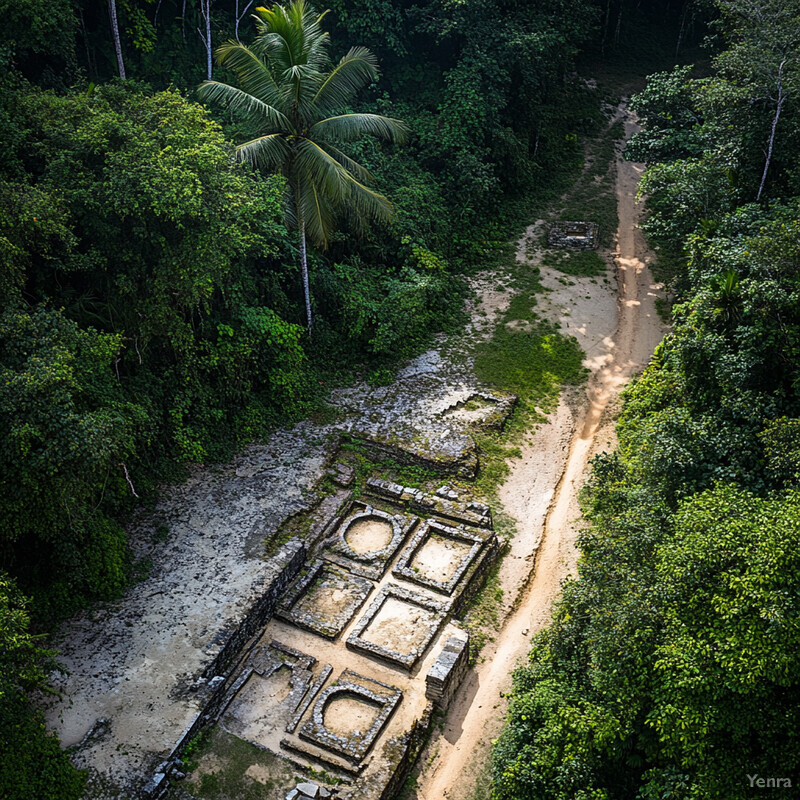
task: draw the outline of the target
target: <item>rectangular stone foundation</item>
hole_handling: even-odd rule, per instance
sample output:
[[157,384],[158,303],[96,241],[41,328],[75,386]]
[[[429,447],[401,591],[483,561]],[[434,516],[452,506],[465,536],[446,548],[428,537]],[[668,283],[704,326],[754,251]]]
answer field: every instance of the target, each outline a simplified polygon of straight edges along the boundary
[[553,224],[548,233],[547,243],[552,247],[582,250],[588,250],[598,248],[598,231],[596,223],[581,221],[561,221]]
[[[347,640],[347,647],[408,670],[412,669],[423,655],[445,622],[451,606],[448,601],[438,601],[428,596],[391,584],[381,589],[375,599],[361,618]],[[409,607],[409,613],[413,613],[413,607],[421,608],[423,619],[413,624],[419,631],[416,644],[402,649],[402,641],[390,628],[388,636],[394,640],[393,644],[380,644],[374,641],[378,632],[370,630],[374,623],[379,622],[382,609],[392,600]]]
[[[393,572],[396,577],[418,584],[442,594],[451,595],[458,585],[484,545],[484,538],[462,526],[456,527],[445,525],[430,518],[420,526],[407,547],[401,554]],[[458,563],[447,565],[455,568],[448,579],[437,580],[426,572],[421,571],[414,563],[433,537],[444,540],[452,540],[453,544],[464,543],[469,547],[468,551],[462,554],[454,553],[452,559]]]
[[[318,764],[344,781],[336,787],[342,800],[390,800],[399,790],[424,742],[434,707],[446,708],[468,668],[469,639],[449,620],[462,611],[482,583],[499,550],[489,507],[466,497],[462,489],[443,486],[435,494],[371,478],[363,502],[346,501],[326,507],[309,573],[301,576],[279,604],[275,621],[268,623],[260,641],[249,640],[231,677],[221,680],[219,702],[199,715],[191,735],[204,725],[219,720],[225,731],[265,749],[305,770]],[[341,540],[340,527],[350,516],[373,509],[391,519],[401,519],[400,533],[378,550],[380,563],[370,563],[371,557],[344,557],[348,549],[332,545]],[[417,514],[423,515],[441,537],[455,530],[454,560],[449,562],[435,544],[420,563],[433,576],[441,564],[443,580],[424,583],[396,570],[404,564],[394,562],[409,537],[417,533],[407,547],[405,567],[413,569],[413,554],[426,543]],[[389,582],[374,596],[343,603],[341,616],[328,600],[328,582],[345,593],[351,585],[371,584],[360,571],[370,570],[370,579],[377,581],[393,566],[397,580],[416,582],[422,589]],[[346,641],[340,636],[363,603],[368,603]],[[361,675],[345,670],[334,683],[332,664],[355,667]],[[353,696],[334,698],[327,733],[325,710],[333,692]],[[371,541],[377,535],[363,527],[354,541]],[[374,682],[389,692],[375,691],[372,699],[363,692]],[[163,782],[171,767],[167,762],[159,770]],[[237,714],[241,725],[235,731],[231,722]],[[292,663],[292,675],[287,675],[285,658]],[[345,653],[346,648],[369,660]],[[403,697],[401,711],[393,713]],[[343,611],[355,604],[352,614]]]
[[[373,745],[384,726],[402,699],[402,692],[394,687],[358,674],[350,670],[345,670],[336,682],[324,690],[316,702],[310,719],[304,724],[299,733],[300,738],[330,751],[354,764],[359,764]],[[338,700],[354,702],[365,707],[373,707],[378,710],[368,729],[352,731],[348,734],[337,733],[332,728],[328,718],[331,712],[330,705]]]
[[308,573],[282,601],[276,613],[277,617],[297,626],[329,639],[335,639],[345,628],[366,600],[375,586],[369,581],[318,559],[312,566]]

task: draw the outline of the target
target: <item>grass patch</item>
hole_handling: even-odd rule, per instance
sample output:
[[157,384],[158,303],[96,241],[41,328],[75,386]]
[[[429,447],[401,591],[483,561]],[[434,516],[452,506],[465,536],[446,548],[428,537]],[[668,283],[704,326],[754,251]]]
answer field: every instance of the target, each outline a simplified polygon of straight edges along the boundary
[[688,286],[687,271],[687,258],[682,248],[656,243],[648,239],[649,243],[655,254],[655,258],[649,263],[649,268],[653,277],[656,282],[663,284],[666,296],[665,298],[656,298],[655,302],[656,310],[662,320],[669,325],[672,321],[672,306],[684,292]]
[[[562,384],[578,384],[586,378],[587,370],[582,366],[583,352],[575,338],[562,336],[551,322],[530,318],[508,317],[508,312],[499,325],[492,339],[477,346],[475,358],[475,371],[479,380],[498,389],[516,394],[521,405],[529,407],[551,407],[557,398]],[[510,327],[507,323],[518,320],[527,326]]]
[[442,474],[420,464],[401,464],[391,459],[376,461],[368,448],[358,441],[346,441],[341,444],[337,459],[354,467],[356,473],[353,488],[353,497],[358,498],[363,494],[368,478],[374,477],[394,482],[414,488],[429,488],[434,483],[442,481]]
[[493,639],[500,626],[500,612],[504,595],[499,578],[499,569],[501,561],[499,559],[493,566],[482,589],[476,595],[470,603],[463,619],[463,626],[470,634],[469,649],[469,659],[471,664],[476,663],[479,653],[486,644]]
[[656,258],[648,265],[655,280],[663,284],[669,289],[676,289],[687,274],[686,257],[680,249],[676,250],[662,246],[655,246]]
[[[297,782],[290,765],[270,752],[257,747],[216,727],[209,736],[203,738],[193,756],[196,760],[196,765],[183,786],[191,795],[202,800],[275,800],[284,796]],[[249,769],[251,774],[244,775]]]
[[492,760],[491,755],[482,766],[478,769],[477,773],[473,773],[475,784],[470,800],[491,800],[492,796],[493,781]]
[[618,226],[618,216],[617,201],[614,189],[614,169],[617,141],[624,137],[624,127],[618,120],[587,146],[587,166],[568,194],[565,207],[559,215],[560,220],[593,221],[598,225],[598,236],[600,244],[607,247],[611,245]]
[[565,250],[561,251],[551,251],[546,254],[541,262],[545,265],[571,276],[592,277],[604,274],[607,267],[606,263],[596,251],[592,250],[574,251]]
[[671,324],[672,320],[672,302],[667,298],[655,297],[655,309],[662,321],[667,324]]

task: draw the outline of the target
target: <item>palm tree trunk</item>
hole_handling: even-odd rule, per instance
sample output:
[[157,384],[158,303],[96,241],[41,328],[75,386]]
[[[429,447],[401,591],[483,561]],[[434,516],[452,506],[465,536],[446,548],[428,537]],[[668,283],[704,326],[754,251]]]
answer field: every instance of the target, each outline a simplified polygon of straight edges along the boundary
[[305,230],[305,225],[301,217],[299,221],[301,269],[307,318],[307,328],[310,333],[313,323],[310,300],[309,279],[307,261],[307,252]]
[[119,75],[121,79],[126,79],[125,67],[122,52],[117,13],[116,0],[108,0],[108,5],[114,44],[118,65]]
[[783,87],[783,72],[785,61],[782,61],[779,67],[777,78],[777,86],[778,92],[777,99],[776,112],[772,124],[765,164],[756,200],[760,200],[765,184],[774,146],[777,126],[785,100],[785,95]]

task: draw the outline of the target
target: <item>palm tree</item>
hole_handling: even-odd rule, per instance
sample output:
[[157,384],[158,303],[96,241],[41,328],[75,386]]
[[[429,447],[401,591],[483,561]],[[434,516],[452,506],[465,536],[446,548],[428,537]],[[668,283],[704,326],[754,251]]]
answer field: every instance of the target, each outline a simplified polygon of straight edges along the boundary
[[393,208],[385,197],[368,188],[369,172],[343,151],[340,146],[369,133],[392,142],[404,142],[407,130],[401,121],[371,113],[342,113],[360,89],[378,78],[377,60],[366,47],[354,47],[334,66],[328,53],[329,39],[321,24],[324,14],[317,14],[304,0],[295,0],[287,5],[256,9],[258,35],[251,48],[231,40],[216,49],[216,62],[234,72],[239,86],[208,80],[200,86],[201,98],[221,103],[233,111],[242,113],[255,137],[237,147],[237,157],[264,172],[279,172],[287,177],[286,219],[299,232],[300,258],[308,328],[313,327],[308,276],[306,239],[326,250],[337,214],[349,211],[361,217],[388,218]]

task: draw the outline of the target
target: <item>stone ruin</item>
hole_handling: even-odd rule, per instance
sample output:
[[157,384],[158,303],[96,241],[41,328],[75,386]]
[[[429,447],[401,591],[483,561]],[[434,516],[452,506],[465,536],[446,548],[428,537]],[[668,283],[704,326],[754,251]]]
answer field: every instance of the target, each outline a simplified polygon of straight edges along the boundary
[[393,686],[368,678],[346,669],[337,680],[320,694],[310,718],[299,732],[300,737],[338,754],[354,764],[359,764],[374,743],[382,729],[402,699],[402,692]]
[[[388,800],[399,790],[424,742],[434,708],[446,708],[468,668],[469,636],[454,620],[480,586],[500,550],[488,506],[464,501],[448,486],[434,494],[371,478],[362,500],[347,499],[321,528],[318,544],[310,555],[301,544],[303,563],[292,555],[296,579],[275,603],[274,613],[244,647],[242,655],[225,661],[225,673],[208,682],[216,691],[196,725],[214,724],[304,770],[321,767],[340,781],[336,786],[305,781],[287,789],[286,800],[325,797],[366,800]],[[345,467],[335,471],[339,486],[353,483]],[[157,798],[164,794],[155,784],[148,795]]]
[[408,670],[412,669],[426,651],[446,620],[451,605],[402,586],[389,584],[380,589],[374,601],[363,615],[346,641],[347,647]]
[[553,224],[548,231],[547,241],[549,246],[564,249],[589,250],[598,248],[598,229],[596,223],[584,221],[560,221]]

